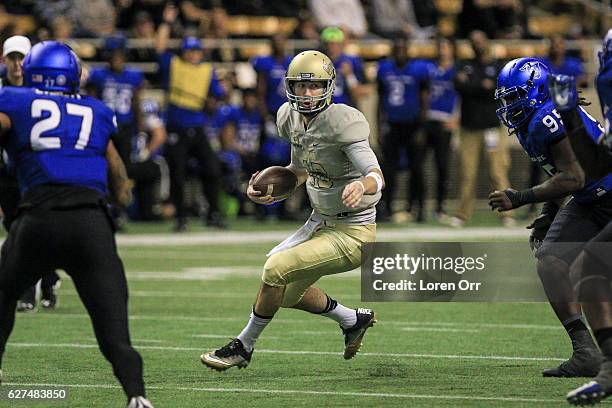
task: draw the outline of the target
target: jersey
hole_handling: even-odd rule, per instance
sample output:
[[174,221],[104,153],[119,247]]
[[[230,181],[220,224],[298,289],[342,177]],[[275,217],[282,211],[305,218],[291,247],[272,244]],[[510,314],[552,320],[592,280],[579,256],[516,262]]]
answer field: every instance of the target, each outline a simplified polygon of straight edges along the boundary
[[[157,103],[151,100],[145,100],[147,99],[141,101],[141,110],[143,119],[144,131],[138,133],[132,138],[130,158],[131,162],[135,163],[139,162],[142,153],[147,147],[151,138],[151,135],[154,130],[164,126],[164,123],[160,109]],[[160,148],[153,152],[149,152],[150,156],[154,158],[160,156],[162,148]]]
[[580,59],[572,57],[565,57],[560,65],[554,65],[549,58],[543,58],[542,60],[550,69],[551,73],[555,74],[566,75],[570,76],[579,77],[584,74],[584,69],[582,61]]
[[92,97],[77,95],[58,95],[45,93],[29,88],[7,87],[0,89],[0,111],[9,116],[12,126],[2,143],[15,167],[17,179],[22,194],[35,186],[46,184],[65,184],[89,188],[106,195],[107,191],[107,163],[105,156],[110,137],[118,131],[114,113],[100,101]]
[[130,124],[134,123],[133,101],[135,93],[142,85],[144,81],[144,76],[142,70],[131,68],[127,68],[120,72],[115,72],[108,68],[95,68],[91,73],[88,79],[88,85],[95,87],[98,96],[109,108],[115,112],[118,124]]
[[259,110],[257,109],[250,112],[243,108],[237,108],[231,115],[230,121],[234,122],[236,129],[236,133],[237,143],[247,152],[253,154],[258,154],[260,147],[263,128],[263,120]]
[[410,60],[404,66],[399,67],[396,62],[390,59],[386,59],[379,63],[377,77],[384,111],[390,123],[404,123],[418,121],[421,109],[420,102],[420,91],[429,86],[429,72],[426,65],[422,61],[414,60]]
[[604,137],[604,143],[612,150],[612,142],[610,134],[610,125],[612,122],[612,59],[609,59],[604,65],[600,67],[600,70],[596,78],[596,87],[603,115],[605,132]]
[[430,82],[430,104],[428,114],[428,118],[432,120],[443,121],[450,119],[455,109],[458,99],[458,95],[454,85],[454,81],[457,71],[454,65],[447,69],[440,67],[437,63],[433,62],[428,65],[429,78]]
[[266,92],[265,99],[267,108],[269,112],[273,113],[277,112],[280,107],[286,100],[286,94],[284,77],[292,58],[288,56],[279,62],[274,56],[261,56],[255,57],[252,62],[253,68],[256,72],[263,75],[266,83]]
[[212,148],[215,152],[219,152],[222,148],[221,133],[223,129],[230,121],[237,107],[225,104],[220,106],[213,112],[205,112],[204,132]]
[[[548,100],[536,111],[529,122],[526,135],[519,131],[518,140],[533,162],[537,162],[550,177],[557,173],[551,151],[551,146],[566,137],[565,128],[552,101]],[[585,180],[585,184],[582,189],[573,193],[574,200],[579,203],[590,203],[612,189],[612,172],[599,180]],[[597,141],[603,131],[602,126],[580,106],[579,111],[586,130],[590,137]]]
[[332,100],[333,103],[342,104],[350,104],[356,101],[351,101],[346,80],[342,72],[341,68],[344,63],[349,63],[352,67],[353,73],[359,82],[363,82],[363,74],[362,61],[359,57],[346,55],[347,54],[341,54],[333,63],[336,73],[335,87]]
[[[381,198],[381,192],[372,195],[365,195],[357,208],[348,208],[343,204],[341,196],[345,186],[378,167],[378,163],[368,143],[370,131],[368,123],[362,113],[356,109],[343,104],[333,104],[312,119],[306,130],[300,114],[292,109],[286,102],[279,110],[277,117],[277,124],[280,136],[291,143],[291,163],[298,168],[307,171],[306,189],[313,209],[324,218],[340,223],[357,224],[369,224],[375,222],[376,211],[375,206]],[[360,143],[366,145],[365,159],[350,159],[346,150]]]

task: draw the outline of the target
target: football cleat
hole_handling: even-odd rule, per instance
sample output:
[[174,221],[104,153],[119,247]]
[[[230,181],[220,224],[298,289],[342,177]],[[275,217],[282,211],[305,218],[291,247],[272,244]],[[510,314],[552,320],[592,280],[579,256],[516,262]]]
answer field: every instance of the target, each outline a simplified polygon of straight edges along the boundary
[[138,397],[132,397],[129,402],[127,406],[127,408],[154,408],[151,402],[147,399],[141,396],[136,396]]
[[345,340],[344,359],[350,359],[354,357],[361,347],[363,338],[368,328],[372,327],[377,322],[375,314],[372,310],[368,309],[360,308],[356,310],[357,320],[353,327],[346,329],[342,328]]
[[566,397],[567,401],[572,405],[577,405],[581,406],[588,405],[593,405],[608,397],[611,393],[609,391],[605,391],[603,387],[596,381],[592,381],[569,392]]
[[57,298],[56,289],[53,285],[52,287],[42,289],[41,299],[40,302],[41,306],[45,309],[54,309],[57,305]]
[[31,303],[27,301],[18,301],[16,309],[17,312],[32,312],[36,311],[35,303]]
[[243,368],[247,367],[251,359],[253,351],[247,352],[242,342],[238,339],[233,339],[230,343],[217,350],[200,355],[201,362],[212,369],[219,371],[223,371],[235,366],[239,368]]
[[561,363],[558,367],[544,370],[542,374],[545,377],[563,377],[567,378],[576,377],[595,377],[598,373],[600,369],[602,361],[602,356],[598,349],[588,348],[576,349],[571,358],[565,362]]

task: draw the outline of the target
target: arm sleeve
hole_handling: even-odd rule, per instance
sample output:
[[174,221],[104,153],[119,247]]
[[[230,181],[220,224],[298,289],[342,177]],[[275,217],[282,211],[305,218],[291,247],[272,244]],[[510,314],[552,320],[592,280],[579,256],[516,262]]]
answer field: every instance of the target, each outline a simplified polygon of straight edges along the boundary
[[380,168],[377,158],[366,139],[358,142],[346,145],[342,147],[343,152],[344,152],[355,167],[362,175],[366,175],[372,170],[376,168]]

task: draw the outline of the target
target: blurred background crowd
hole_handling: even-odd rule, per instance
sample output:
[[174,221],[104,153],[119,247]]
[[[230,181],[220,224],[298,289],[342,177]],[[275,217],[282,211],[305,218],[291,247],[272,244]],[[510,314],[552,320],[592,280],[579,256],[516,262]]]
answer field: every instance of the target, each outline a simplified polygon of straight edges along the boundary
[[[69,44],[83,61],[82,92],[102,99],[117,115],[119,130],[116,143],[134,185],[135,204],[117,218],[150,221],[174,218],[176,231],[185,231],[188,219],[198,217],[210,227],[226,228],[228,219],[243,216],[278,219],[303,219],[308,208],[303,191],[288,200],[268,207],[254,206],[244,197],[245,185],[252,173],[267,166],[288,164],[291,146],[276,133],[275,113],[285,100],[283,76],[292,56],[304,49],[320,49],[329,55],[338,71],[333,102],[356,106],[364,112],[372,128],[371,144],[378,153],[388,185],[379,208],[379,222],[398,222],[436,220],[459,228],[467,222],[492,188],[523,187],[537,183],[542,175],[498,124],[493,97],[496,76],[504,61],[521,56],[540,56],[555,72],[575,75],[589,100],[596,101],[592,88],[597,47],[610,25],[610,1],[578,0],[287,0],[280,1],[200,0],[4,0],[0,6],[0,41],[6,45],[15,36],[25,36],[33,43],[53,38]],[[9,57],[20,49],[5,49],[0,67],[4,86],[12,84]],[[499,222],[512,227],[516,215],[507,212]],[[588,110],[597,117],[600,108],[593,106]]]

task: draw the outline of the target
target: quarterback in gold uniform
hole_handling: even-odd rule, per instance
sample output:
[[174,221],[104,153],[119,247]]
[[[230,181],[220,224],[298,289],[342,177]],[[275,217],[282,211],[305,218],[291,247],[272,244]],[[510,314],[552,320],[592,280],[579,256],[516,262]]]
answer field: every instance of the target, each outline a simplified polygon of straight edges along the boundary
[[[201,355],[201,362],[214,369],[225,370],[233,366],[246,367],[250,362],[256,340],[280,307],[293,308],[325,316],[339,323],[345,339],[344,358],[349,360],[358,352],[367,329],[376,322],[373,310],[347,308],[313,285],[322,276],[349,271],[361,265],[361,244],[376,241],[376,205],[380,198],[384,180],[377,159],[369,145],[369,125],[361,112],[344,104],[331,104],[335,81],[335,70],[330,58],[318,51],[305,51],[294,57],[287,70],[285,81],[288,100],[278,111],[277,122],[279,134],[291,142],[291,163],[287,166],[297,177],[298,185],[306,182],[306,187],[313,211],[305,225],[271,251],[264,267],[261,286],[247,324],[240,334],[225,347]],[[263,196],[251,187],[256,173],[251,179],[247,193],[250,199],[259,204],[269,204],[275,201],[272,196]]]

